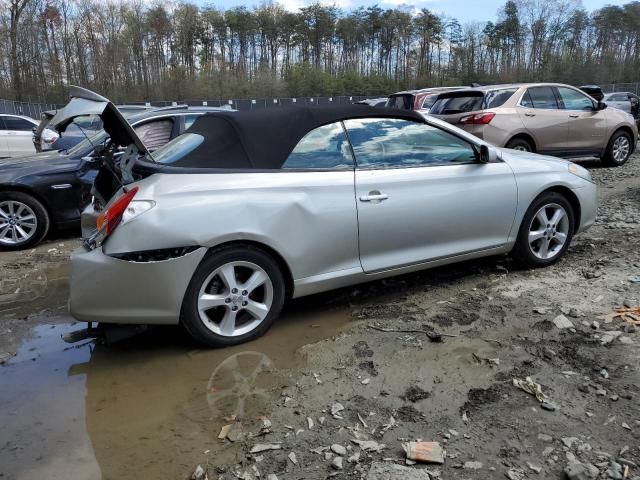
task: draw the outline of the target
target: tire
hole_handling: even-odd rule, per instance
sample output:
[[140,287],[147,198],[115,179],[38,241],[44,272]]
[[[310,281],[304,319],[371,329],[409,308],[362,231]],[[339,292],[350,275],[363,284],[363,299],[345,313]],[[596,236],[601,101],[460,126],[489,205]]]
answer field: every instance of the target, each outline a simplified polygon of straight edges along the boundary
[[608,144],[602,159],[603,164],[611,167],[622,166],[627,162],[632,152],[633,142],[630,134],[623,130],[617,130],[612,136]]
[[40,242],[48,233],[50,226],[50,219],[47,211],[40,201],[28,194],[21,192],[4,191],[0,193],[0,250],[18,250],[32,247]]
[[[512,254],[518,263],[527,268],[536,268],[549,266],[557,262],[565,253],[571,242],[574,230],[575,216],[571,205],[564,196],[556,192],[543,192],[532,203],[524,216]],[[565,214],[558,219],[554,228],[553,215],[561,209]],[[542,223],[541,219],[546,217],[549,221]],[[544,209],[545,217],[539,215]],[[547,244],[546,255],[543,247]],[[533,239],[530,243],[530,232]],[[564,237],[564,241],[560,243]]]
[[[206,256],[196,270],[185,293],[181,313],[181,323],[191,336],[198,342],[210,347],[230,346],[240,344],[260,337],[268,330],[280,313],[285,299],[285,284],[283,275],[277,263],[271,256],[256,248],[247,246],[225,248],[215,251]],[[256,279],[255,285],[251,285],[250,279]]]
[[534,151],[532,145],[526,140],[522,138],[513,138],[507,143],[505,148],[510,149],[521,151],[532,152]]

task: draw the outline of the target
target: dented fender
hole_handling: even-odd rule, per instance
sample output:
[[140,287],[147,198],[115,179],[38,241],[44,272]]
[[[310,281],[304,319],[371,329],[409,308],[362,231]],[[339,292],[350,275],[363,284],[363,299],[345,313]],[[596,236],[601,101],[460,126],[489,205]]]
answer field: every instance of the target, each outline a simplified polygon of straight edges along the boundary
[[353,170],[338,171],[290,171],[196,174],[164,174],[153,175],[134,184],[140,187],[135,200],[153,200],[156,204],[154,208],[128,223],[119,226],[103,245],[104,252],[109,255],[146,250],[191,246],[215,247],[233,241],[250,241],[265,245],[279,253],[288,265],[294,280],[336,271],[359,268],[357,222]]

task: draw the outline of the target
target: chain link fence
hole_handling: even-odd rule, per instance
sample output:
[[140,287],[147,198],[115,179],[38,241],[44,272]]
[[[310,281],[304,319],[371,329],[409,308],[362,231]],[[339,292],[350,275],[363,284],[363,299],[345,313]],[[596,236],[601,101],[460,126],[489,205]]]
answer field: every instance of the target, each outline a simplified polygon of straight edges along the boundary
[[61,105],[41,103],[22,102],[3,100],[0,99],[0,113],[22,115],[37,119],[41,117],[42,112],[50,110],[56,110]]
[[636,82],[634,83],[624,83],[608,84],[600,85],[604,93],[625,92],[630,92],[640,96],[640,82]]
[[[277,107],[291,105],[318,105],[349,104],[372,97],[362,96],[337,96],[335,97],[305,97],[271,98],[208,100],[192,100],[180,102],[172,101],[134,102],[127,103],[127,105],[137,105],[157,107],[163,107],[186,104],[192,106],[203,106],[220,107],[225,106],[239,110],[250,110]],[[37,119],[39,119],[43,111],[54,110],[63,105],[11,101],[5,100],[0,100],[0,113],[24,115]]]

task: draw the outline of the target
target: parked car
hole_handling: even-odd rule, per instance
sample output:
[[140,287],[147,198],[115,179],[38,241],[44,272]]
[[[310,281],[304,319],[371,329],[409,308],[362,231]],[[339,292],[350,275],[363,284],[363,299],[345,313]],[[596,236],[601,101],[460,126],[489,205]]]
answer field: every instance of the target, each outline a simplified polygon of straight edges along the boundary
[[617,166],[624,164],[635,149],[638,133],[636,125],[631,116],[617,109],[607,109],[606,104],[598,102],[578,89],[567,85],[547,83],[490,86],[449,92],[440,95],[431,110],[431,115],[456,125],[496,146],[569,158],[594,157],[600,158],[606,165]]
[[387,101],[387,96],[382,98],[364,99],[354,103],[357,104],[362,104],[377,107],[383,107],[386,105]]
[[616,92],[612,93],[609,93],[604,96],[603,100],[608,106],[620,109],[632,115],[637,121],[640,117],[640,97],[633,93],[629,92]]
[[464,87],[436,87],[417,90],[404,91],[393,94],[388,97],[386,107],[419,111],[422,113],[429,113],[430,109],[440,93],[457,90]]
[[[129,154],[116,158],[106,155],[96,187],[102,197],[110,199],[98,219],[95,230],[72,256],[70,312],[79,321],[127,324],[181,324],[198,340],[208,345],[233,345],[253,339],[264,333],[278,316],[285,300],[388,276],[489,255],[511,252],[526,266],[544,267],[562,258],[573,236],[593,224],[596,213],[596,187],[586,169],[559,159],[495,148],[477,137],[444,122],[414,112],[364,106],[295,107],[201,116],[187,132],[151,154],[109,102],[102,117],[112,137],[111,153],[124,147]],[[93,95],[78,89],[73,111],[96,109]]]
[[603,100],[604,96],[604,94],[600,86],[594,85],[585,85],[578,87],[578,88],[589,95],[597,101],[599,102]]
[[[8,114],[0,114],[0,158],[17,156],[30,154],[36,152],[32,139],[32,133],[37,126],[39,122],[27,116]],[[57,138],[57,134],[49,129],[44,129],[41,134],[41,140],[46,143],[52,143]]]
[[[81,211],[90,203],[92,187],[100,165],[99,158],[109,137],[107,132],[101,130],[66,150],[45,152],[24,157],[0,161],[0,249],[11,250],[32,247],[41,241],[51,229],[66,230],[80,227]],[[209,107],[186,107],[178,109],[153,110],[128,116],[128,120],[147,149],[152,152],[185,131],[200,115],[216,110]],[[78,117],[73,121],[83,123],[87,119]],[[51,120],[55,126],[60,121],[54,116]]]
[[[53,132],[55,136],[52,138],[47,137],[41,138],[41,133],[47,126],[56,113],[56,110],[52,110],[43,112],[38,127],[33,129],[33,142],[37,152],[51,150],[63,150],[70,149],[78,143],[94,134],[102,129],[101,119],[95,115],[91,115],[78,120],[67,128],[63,135],[58,135]],[[118,110],[126,117],[133,115],[158,109],[158,107],[154,107],[141,105],[117,105]],[[186,105],[180,105],[179,108],[186,107]]]

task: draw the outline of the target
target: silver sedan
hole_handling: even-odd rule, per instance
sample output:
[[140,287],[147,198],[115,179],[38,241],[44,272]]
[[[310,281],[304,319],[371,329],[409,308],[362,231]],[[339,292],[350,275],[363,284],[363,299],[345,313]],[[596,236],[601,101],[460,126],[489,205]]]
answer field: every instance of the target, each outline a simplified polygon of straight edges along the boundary
[[204,115],[184,134],[151,155],[127,132],[119,132],[114,149],[130,144],[123,156],[114,156],[96,181],[95,196],[105,201],[95,203],[88,215],[99,215],[95,232],[85,240],[85,247],[73,255],[70,309],[76,319],[89,322],[149,324],[181,324],[199,341],[208,345],[232,345],[253,339],[264,333],[276,320],[286,300],[385,277],[486,256],[510,253],[526,267],[545,267],[563,257],[574,235],[591,226],[597,213],[596,188],[587,169],[552,157],[495,148],[458,128],[414,112],[351,105],[337,108],[299,108]]

